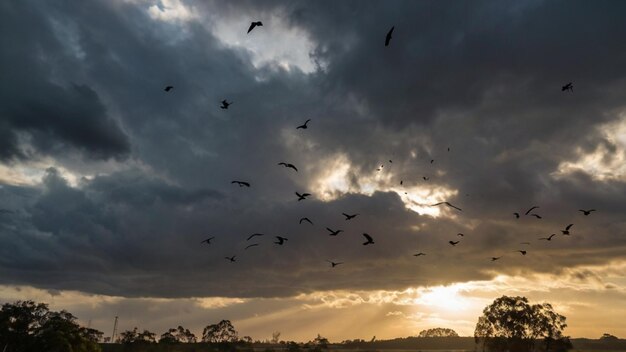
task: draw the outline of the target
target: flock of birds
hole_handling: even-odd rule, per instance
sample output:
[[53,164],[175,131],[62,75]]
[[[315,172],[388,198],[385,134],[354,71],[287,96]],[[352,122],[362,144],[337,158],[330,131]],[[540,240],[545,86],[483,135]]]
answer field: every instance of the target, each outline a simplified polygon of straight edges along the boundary
[[[365,241],[361,244],[365,246],[375,244],[374,238],[369,233],[361,233]],[[539,208],[538,206],[533,206],[525,212],[523,216],[532,216],[538,219],[542,219],[542,216],[533,211]],[[430,205],[432,206],[439,206],[444,205],[457,211],[462,212],[461,208],[446,201]],[[385,47],[389,47],[395,27],[393,25],[386,35],[384,43]],[[282,246],[288,241],[288,238],[280,236],[274,236],[275,240],[274,244]],[[298,168],[293,164],[281,161],[278,165],[298,172]],[[238,180],[234,180],[230,183],[243,187],[251,187],[250,182]],[[254,21],[250,25],[247,32],[248,34],[257,27],[263,26],[262,21]],[[302,201],[307,199],[312,194],[308,193],[300,193],[296,191],[297,201]],[[326,226],[329,236],[337,236],[345,230],[340,229],[334,230]],[[223,99],[220,105],[220,109],[228,109],[234,102]],[[568,91],[573,92],[573,82],[570,82],[561,87],[562,91]],[[568,224],[561,232],[562,235],[569,236],[573,224]],[[346,221],[354,219],[361,214],[352,214],[342,213]],[[546,237],[541,237],[537,239],[540,241],[552,241],[557,234],[552,234]],[[246,238],[247,242],[258,237],[266,236],[261,233],[255,233]],[[303,124],[296,127],[297,130],[301,129],[306,130],[311,119],[307,119]],[[201,244],[205,244],[210,245],[216,237],[212,236],[201,241]],[[332,268],[345,263],[330,260],[326,260]],[[303,217],[299,220],[299,224],[306,222],[313,226],[313,222],[307,217]],[[232,263],[236,262],[237,255],[227,256],[224,258]],[[578,210],[587,216],[596,211],[595,209],[585,210]],[[261,243],[255,242],[246,246],[244,250],[259,246]],[[462,242],[459,240],[451,240],[447,242],[452,246],[456,246]],[[513,251],[525,256],[529,251],[521,249]],[[501,259],[505,255],[501,255],[497,257],[490,257],[491,261],[496,261]],[[168,85],[164,88],[165,92],[169,92],[173,90],[173,86]],[[427,254],[423,252],[412,254],[416,257],[426,256]],[[515,212],[513,214],[516,219],[520,219],[521,213]],[[423,175],[423,181],[429,181],[429,177]],[[530,245],[530,242],[521,242],[520,245]],[[464,233],[458,233],[457,237],[464,237]],[[380,171],[385,167],[382,164],[381,167],[375,170]],[[431,159],[429,164],[433,164],[435,160]],[[403,185],[403,180],[401,180],[399,185]],[[449,146],[446,151],[450,152]],[[388,161],[392,164],[392,159]]]

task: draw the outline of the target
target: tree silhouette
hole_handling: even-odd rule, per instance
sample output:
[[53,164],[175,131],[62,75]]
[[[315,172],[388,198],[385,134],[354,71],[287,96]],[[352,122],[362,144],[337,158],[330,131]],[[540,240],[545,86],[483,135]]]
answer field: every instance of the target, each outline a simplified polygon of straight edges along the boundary
[[618,337],[617,337],[613,335],[608,333],[604,333],[600,338],[600,340],[607,341],[613,341],[618,340]]
[[8,303],[2,305],[0,312],[0,348],[13,352],[52,351],[96,352],[100,350],[97,342],[102,337],[102,333],[96,330],[82,327],[78,325],[74,316],[66,311],[56,312],[51,312],[46,304],[37,304],[32,301],[18,301],[12,304]]
[[186,329],[179,325],[177,328],[171,328],[166,332],[162,334],[159,340],[159,343],[170,343],[168,344],[177,343],[193,343],[197,342],[196,336],[188,329]]
[[133,330],[129,330],[125,331],[120,334],[120,343],[130,345],[147,344],[156,343],[156,334],[146,330],[142,331],[144,332],[139,332],[137,326]]
[[564,351],[571,347],[569,339],[561,334],[566,325],[566,318],[554,311],[551,305],[546,303],[542,304],[530,305],[526,297],[514,297],[502,296],[484,309],[483,314],[478,320],[474,334],[475,342],[482,345],[483,351],[530,351],[534,349],[536,340],[543,338],[545,351]]
[[418,337],[422,338],[431,337],[456,337],[460,336],[453,330],[448,328],[430,328],[432,329],[423,330],[419,333]]
[[279,342],[281,333],[278,331],[276,331],[272,333],[272,336],[271,343],[276,344]]
[[236,342],[238,339],[238,334],[234,327],[229,320],[223,320],[218,323],[206,326],[203,331],[202,341],[205,342],[215,343],[232,342]]

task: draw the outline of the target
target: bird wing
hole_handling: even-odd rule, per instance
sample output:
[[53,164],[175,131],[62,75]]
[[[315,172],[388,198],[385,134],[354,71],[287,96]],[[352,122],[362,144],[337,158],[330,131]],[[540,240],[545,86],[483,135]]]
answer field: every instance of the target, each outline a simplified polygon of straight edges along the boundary
[[570,229],[573,225],[574,224],[569,224],[565,229],[566,231]]
[[363,235],[367,240],[371,242],[372,240],[373,242],[373,238],[369,235],[367,233],[363,233]]
[[249,33],[256,27],[256,23],[254,22],[252,22],[247,32],[248,33]]
[[303,193],[302,196],[304,197],[312,195],[309,193]]
[[534,209],[539,208],[538,206],[534,206],[530,208],[525,214],[526,215],[527,215]]
[[298,171],[298,170],[293,164],[289,164],[286,166],[292,168],[296,171]]

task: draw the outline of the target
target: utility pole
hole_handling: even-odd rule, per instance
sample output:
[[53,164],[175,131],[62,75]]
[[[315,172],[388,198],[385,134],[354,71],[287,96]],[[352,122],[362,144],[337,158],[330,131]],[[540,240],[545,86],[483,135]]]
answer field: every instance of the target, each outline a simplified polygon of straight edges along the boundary
[[115,343],[115,337],[117,333],[118,321],[118,316],[115,316],[114,327],[113,326],[113,331],[111,339],[111,343]]

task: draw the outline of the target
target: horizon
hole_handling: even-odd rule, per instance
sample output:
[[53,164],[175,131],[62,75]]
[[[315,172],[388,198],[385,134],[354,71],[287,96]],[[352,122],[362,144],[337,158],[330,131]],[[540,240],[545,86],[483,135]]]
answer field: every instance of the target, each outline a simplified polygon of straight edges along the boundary
[[159,334],[180,324],[198,334],[206,325],[229,319],[240,333],[262,341],[278,330],[284,340],[307,341],[319,334],[331,340],[411,337],[428,328],[449,327],[462,336],[472,336],[484,308],[502,295],[527,297],[531,304],[549,303],[567,319],[566,336],[597,339],[604,333],[626,337],[626,99],[626,28],[623,24],[626,3],[607,1],[341,1],[279,1],[123,0],[51,3],[26,0],[0,3],[1,40],[0,73],[7,83],[0,90],[0,303],[33,300],[76,315],[80,322],[110,335],[115,315],[120,317],[118,332],[138,327]]

